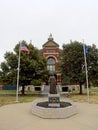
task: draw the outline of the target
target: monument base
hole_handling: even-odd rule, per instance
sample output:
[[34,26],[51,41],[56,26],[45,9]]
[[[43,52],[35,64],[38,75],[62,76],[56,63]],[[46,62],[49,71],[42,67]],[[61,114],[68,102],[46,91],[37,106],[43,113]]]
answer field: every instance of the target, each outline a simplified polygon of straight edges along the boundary
[[48,103],[49,101],[48,106],[53,107],[60,107],[60,94],[48,94]]

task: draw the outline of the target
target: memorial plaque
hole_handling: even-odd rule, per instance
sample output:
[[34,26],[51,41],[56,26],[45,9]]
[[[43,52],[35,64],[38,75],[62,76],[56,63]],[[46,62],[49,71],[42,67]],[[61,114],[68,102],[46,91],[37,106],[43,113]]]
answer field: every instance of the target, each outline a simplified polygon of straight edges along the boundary
[[60,107],[60,95],[58,94],[49,94],[48,97],[48,103],[49,101],[48,106],[55,107]]

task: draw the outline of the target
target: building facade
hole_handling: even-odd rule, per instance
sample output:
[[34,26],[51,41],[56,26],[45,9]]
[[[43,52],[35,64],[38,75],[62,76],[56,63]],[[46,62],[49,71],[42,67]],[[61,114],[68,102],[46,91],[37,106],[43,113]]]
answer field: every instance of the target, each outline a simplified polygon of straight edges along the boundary
[[45,58],[46,58],[47,62],[47,70],[49,70],[50,75],[54,75],[56,79],[57,85],[60,85],[61,83],[61,78],[60,65],[59,67],[60,63],[59,65],[60,61],[60,57],[61,49],[60,50],[59,46],[54,40],[52,36],[52,34],[50,34],[50,35],[47,42],[43,44],[42,49],[42,53]]

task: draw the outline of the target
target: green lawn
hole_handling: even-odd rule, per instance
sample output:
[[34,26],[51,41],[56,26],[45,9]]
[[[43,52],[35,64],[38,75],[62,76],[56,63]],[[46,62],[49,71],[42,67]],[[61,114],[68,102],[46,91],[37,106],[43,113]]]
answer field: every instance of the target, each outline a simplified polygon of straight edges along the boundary
[[3,94],[7,95],[5,94],[14,95],[15,95],[16,91],[17,90],[0,90],[0,95],[5,95]]
[[[16,99],[16,91],[12,90],[0,90],[0,106],[6,105],[9,104],[15,104],[16,102],[15,103]],[[27,102],[31,102],[35,99],[40,96],[40,92],[31,92],[27,91],[25,96],[22,96],[19,91],[19,101],[20,103]],[[86,89],[83,91],[83,95],[79,95],[79,92],[77,91],[73,91],[70,97],[69,97],[72,101],[77,102],[87,102],[87,98]],[[89,100],[90,98],[90,103],[93,103],[98,104],[98,88],[93,88],[91,90],[90,88],[90,93]]]
[[[71,100],[75,102],[87,102],[88,98],[87,95],[87,91],[86,88],[83,92],[83,95],[79,95],[79,91],[74,91],[71,96]],[[93,103],[98,104],[98,88],[91,88],[89,91],[89,103]]]
[[[5,95],[0,95],[0,106],[6,105],[9,104],[15,104],[16,102],[16,96],[14,95],[15,96]],[[19,101],[20,103],[27,102],[31,102],[38,97],[36,96],[19,96]]]
[[[6,105],[9,104],[15,104],[16,102],[16,91],[14,90],[0,90],[0,106]],[[19,101],[20,103],[27,102],[31,102],[35,99],[40,95],[40,92],[31,92],[27,91],[29,92],[25,92],[25,94],[23,97],[19,91],[18,99],[19,97]]]
[[[0,95],[16,95],[16,90],[0,90]],[[36,92],[27,91],[25,92],[26,96],[28,94],[36,94],[34,95],[39,94],[41,93],[36,91]],[[17,92],[20,94],[21,94],[21,92]]]

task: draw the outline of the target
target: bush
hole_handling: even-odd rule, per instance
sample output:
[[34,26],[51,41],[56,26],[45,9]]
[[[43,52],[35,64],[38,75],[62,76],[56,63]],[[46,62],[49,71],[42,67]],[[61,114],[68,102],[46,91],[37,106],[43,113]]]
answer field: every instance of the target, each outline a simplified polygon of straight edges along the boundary
[[41,79],[35,79],[31,81],[31,84],[35,86],[41,85],[42,81]]

